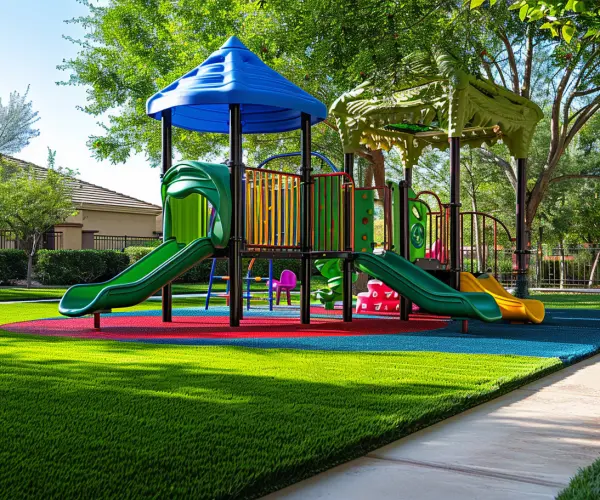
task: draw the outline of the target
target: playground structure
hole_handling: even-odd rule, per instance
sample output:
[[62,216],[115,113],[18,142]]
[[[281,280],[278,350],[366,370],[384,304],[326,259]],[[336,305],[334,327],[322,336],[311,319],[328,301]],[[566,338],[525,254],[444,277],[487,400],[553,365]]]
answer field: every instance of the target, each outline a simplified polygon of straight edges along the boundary
[[[341,298],[343,321],[353,321],[352,286],[356,268],[378,279],[401,296],[400,317],[406,320],[412,302],[427,312],[464,320],[471,318],[492,322],[502,318],[499,302],[507,305],[509,300],[482,278],[478,290],[466,290],[461,284],[459,153],[460,140],[470,144],[493,143],[501,137],[520,160],[519,180],[524,182],[524,157],[531,135],[539,116],[535,104],[506,91],[454,70],[446,57],[439,66],[447,88],[459,94],[465,89],[452,87],[457,81],[465,83],[470,91],[459,99],[454,94],[443,95],[447,105],[425,111],[406,108],[407,100],[394,94],[396,108],[371,96],[361,101],[365,86],[340,97],[331,107],[345,151],[343,171],[312,174],[311,126],[327,118],[326,106],[272,70],[235,37],[231,38],[199,66],[150,98],[147,103],[147,115],[162,122],[162,197],[164,212],[164,243],[111,281],[90,285],[76,285],[66,292],[58,309],[66,316],[94,315],[94,326],[100,327],[100,313],[140,303],[162,287],[162,322],[172,322],[171,282],[192,266],[208,258],[228,258],[229,325],[237,328],[243,318],[243,298],[249,309],[251,275],[246,276],[246,296],[242,271],[242,259],[299,259],[301,264],[300,323],[311,323],[311,271],[313,262],[328,274],[328,289],[319,296],[329,309]],[[444,148],[449,135],[451,152],[451,203],[437,212],[410,188],[410,167],[426,145]],[[242,164],[242,133],[277,133],[300,129],[300,163],[299,174],[252,167]],[[405,161],[405,180],[399,184],[356,189],[353,177],[354,152],[363,144],[380,148],[400,147]],[[200,132],[229,133],[230,151],[228,165],[185,160],[172,166],[172,126]],[[518,222],[517,255],[520,276],[525,271],[524,224]],[[383,238],[375,238],[375,192],[381,193]],[[506,113],[496,110],[490,115],[480,101],[495,98],[510,110]],[[441,128],[408,125],[404,121],[435,123]],[[519,194],[517,202],[518,221],[522,220],[523,197]],[[269,279],[269,304],[272,309],[272,266]],[[540,320],[538,311],[521,319]],[[462,101],[464,110],[458,119],[454,114]],[[530,306],[521,300],[523,312]]]

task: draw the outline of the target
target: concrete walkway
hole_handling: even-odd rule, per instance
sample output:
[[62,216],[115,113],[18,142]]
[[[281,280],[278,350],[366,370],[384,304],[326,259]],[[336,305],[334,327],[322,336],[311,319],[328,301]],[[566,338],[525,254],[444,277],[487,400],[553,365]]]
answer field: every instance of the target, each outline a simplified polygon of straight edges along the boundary
[[486,499],[551,499],[566,486],[578,469],[591,463],[600,456],[600,354],[483,405],[446,420],[359,458],[268,496],[267,499],[335,499],[354,500],[395,499]]

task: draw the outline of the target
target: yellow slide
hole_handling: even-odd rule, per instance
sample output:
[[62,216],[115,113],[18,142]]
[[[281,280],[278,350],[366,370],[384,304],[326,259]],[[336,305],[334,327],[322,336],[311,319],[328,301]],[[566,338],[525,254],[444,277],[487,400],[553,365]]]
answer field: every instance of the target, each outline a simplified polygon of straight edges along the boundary
[[476,278],[475,276],[467,272],[461,272],[460,292],[485,292],[491,295],[498,305],[501,311],[503,319],[514,321],[527,321],[538,324],[543,321],[545,314],[545,309],[543,303],[537,300],[529,299],[520,299],[515,297],[505,290],[499,282],[491,275],[483,274]]

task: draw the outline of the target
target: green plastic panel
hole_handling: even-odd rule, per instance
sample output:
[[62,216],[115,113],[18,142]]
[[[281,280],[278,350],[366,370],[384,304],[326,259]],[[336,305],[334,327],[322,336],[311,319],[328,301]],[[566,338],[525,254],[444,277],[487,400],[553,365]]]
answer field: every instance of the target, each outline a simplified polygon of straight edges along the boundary
[[[416,259],[425,257],[426,245],[427,223],[427,209],[425,204],[415,201],[409,201],[409,231],[410,253],[410,259],[413,263]],[[409,199],[414,199],[416,195],[412,188],[409,188]]]
[[171,208],[170,212],[172,220],[171,227],[172,236],[180,243],[189,243],[194,240],[208,235],[208,228],[210,216],[208,201],[204,196],[194,193],[182,199],[172,198],[169,201]]
[[354,211],[354,250],[357,252],[372,252],[374,243],[374,232],[375,194],[374,190],[361,190],[359,189],[355,191]]

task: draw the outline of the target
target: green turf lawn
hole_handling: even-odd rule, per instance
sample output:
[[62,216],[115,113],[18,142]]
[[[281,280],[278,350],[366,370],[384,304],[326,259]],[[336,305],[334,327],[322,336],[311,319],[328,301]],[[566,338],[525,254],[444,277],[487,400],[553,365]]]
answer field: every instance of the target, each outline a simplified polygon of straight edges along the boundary
[[600,459],[599,459],[591,465],[579,471],[577,475],[572,479],[568,487],[557,496],[557,500],[583,500],[600,499]]
[[542,301],[547,308],[589,309],[596,309],[600,308],[600,293],[596,294],[588,293],[590,294],[550,293],[539,293],[531,295],[531,297]]
[[11,497],[161,497],[230,498],[255,497],[367,451],[504,392],[560,365],[557,360],[509,356],[493,356],[428,353],[347,353],[214,347],[171,346],[39,337],[5,333],[0,335],[0,491],[11,492]]

